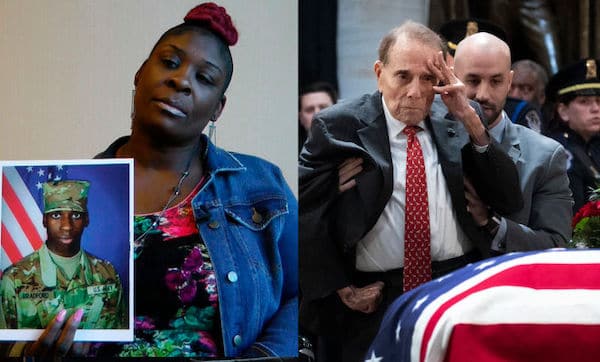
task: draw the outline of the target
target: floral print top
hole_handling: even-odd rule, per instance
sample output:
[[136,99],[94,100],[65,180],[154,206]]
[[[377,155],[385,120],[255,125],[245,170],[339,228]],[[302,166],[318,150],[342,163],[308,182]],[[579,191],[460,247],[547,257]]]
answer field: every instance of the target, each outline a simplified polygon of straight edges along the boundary
[[136,215],[134,227],[136,241],[142,235],[141,241],[134,244],[135,270],[135,340],[131,343],[121,344],[117,355],[123,357],[155,356],[168,357],[178,356],[189,357],[215,357],[223,354],[219,322],[216,279],[209,254],[196,226],[192,209],[191,201],[201,188],[202,180],[192,192],[179,204],[167,209],[154,228],[152,226],[161,213]]

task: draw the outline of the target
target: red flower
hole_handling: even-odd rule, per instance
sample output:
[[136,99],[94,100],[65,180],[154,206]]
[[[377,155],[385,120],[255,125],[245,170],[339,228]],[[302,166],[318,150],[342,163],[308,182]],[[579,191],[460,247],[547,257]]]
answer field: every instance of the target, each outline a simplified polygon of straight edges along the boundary
[[590,201],[580,208],[572,220],[572,227],[574,228],[582,219],[590,217],[600,216],[600,201]]

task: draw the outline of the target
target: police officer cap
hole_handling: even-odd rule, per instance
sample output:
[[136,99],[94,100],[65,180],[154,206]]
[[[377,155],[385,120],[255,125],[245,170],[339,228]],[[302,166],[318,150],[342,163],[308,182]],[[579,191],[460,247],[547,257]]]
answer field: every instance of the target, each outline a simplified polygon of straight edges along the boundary
[[438,33],[446,40],[449,51],[451,55],[454,55],[458,43],[468,36],[478,32],[486,32],[496,36],[504,41],[507,41],[507,37],[505,31],[500,27],[490,22],[484,20],[473,18],[457,20],[452,20],[443,24]]
[[598,77],[598,71],[599,59],[587,58],[589,59],[582,59],[559,70],[550,80],[546,87],[546,97],[550,100],[554,101],[565,95],[573,94],[578,95],[600,95],[600,80]]
[[43,184],[44,209],[44,213],[54,212],[55,211],[68,211],[87,212],[87,203],[88,191],[90,184],[88,181],[74,180],[66,180],[64,181],[56,181],[48,182]]

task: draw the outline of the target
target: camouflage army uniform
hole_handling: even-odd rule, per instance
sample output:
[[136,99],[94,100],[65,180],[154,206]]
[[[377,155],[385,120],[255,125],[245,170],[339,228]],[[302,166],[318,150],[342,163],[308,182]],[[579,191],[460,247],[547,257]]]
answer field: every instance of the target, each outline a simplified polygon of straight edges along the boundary
[[1,300],[0,323],[6,323],[5,328],[45,328],[60,310],[67,309],[69,315],[79,308],[84,308],[84,314],[79,328],[96,329],[113,329],[126,328],[126,314],[121,281],[113,266],[108,262],[97,258],[82,250],[79,265],[73,277],[68,281],[60,267],[55,264],[45,244],[41,248],[5,270],[0,287]]

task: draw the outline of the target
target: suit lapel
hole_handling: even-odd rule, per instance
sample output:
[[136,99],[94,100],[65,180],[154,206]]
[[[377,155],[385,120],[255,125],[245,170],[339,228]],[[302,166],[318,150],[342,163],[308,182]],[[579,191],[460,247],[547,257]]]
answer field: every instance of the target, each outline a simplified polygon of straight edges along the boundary
[[520,148],[520,141],[518,135],[518,131],[517,127],[510,122],[507,123],[502,141],[500,144],[501,148],[513,161],[516,165],[520,162],[524,162]]
[[435,144],[443,167],[447,162],[461,164],[461,150],[468,141],[468,137],[465,137],[464,127],[461,122],[455,121],[447,118],[439,119],[430,118],[426,120],[426,125],[430,128],[433,141]]
[[382,113],[376,120],[365,127],[357,131],[359,137],[364,147],[369,154],[378,165],[382,166],[382,169],[386,169],[391,166],[391,157],[389,141],[385,119]]
[[[370,172],[378,172],[381,177],[381,183],[374,184],[370,182],[358,183],[357,186],[360,194],[365,206],[372,207],[373,202],[377,203],[374,210],[383,209],[392,192],[393,184],[393,169],[387,128],[380,93],[376,91],[370,98],[369,105],[361,117],[365,123],[365,127],[357,131],[358,136],[363,146],[370,156],[378,169]],[[375,180],[378,178],[374,178],[370,180]]]

